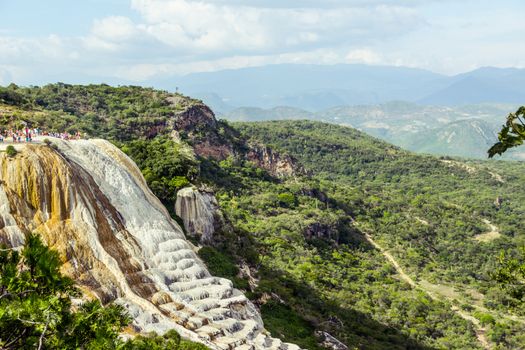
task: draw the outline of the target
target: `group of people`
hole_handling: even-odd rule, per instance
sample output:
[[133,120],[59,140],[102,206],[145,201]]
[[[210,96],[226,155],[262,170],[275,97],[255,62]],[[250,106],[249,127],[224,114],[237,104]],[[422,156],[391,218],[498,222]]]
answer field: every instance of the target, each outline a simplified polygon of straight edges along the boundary
[[18,130],[10,129],[0,130],[0,142],[4,142],[6,140],[12,139],[13,143],[20,143],[24,141],[27,142],[32,142],[33,138],[41,134],[41,129],[26,128]]
[[38,128],[33,128],[25,127],[27,128],[16,130],[12,129],[8,129],[0,130],[0,143],[12,139],[12,143],[20,143],[24,142],[28,143],[33,142],[34,139],[39,136],[46,136],[63,139],[64,140],[76,140],[81,139],[81,133],[77,131],[74,135],[67,132],[57,133],[59,132],[49,132],[43,131]]
[[44,136],[48,136],[65,140],[78,140],[82,138],[82,136],[80,132],[78,130],[76,133],[72,134],[66,132],[62,133],[54,132],[45,132],[41,134]]

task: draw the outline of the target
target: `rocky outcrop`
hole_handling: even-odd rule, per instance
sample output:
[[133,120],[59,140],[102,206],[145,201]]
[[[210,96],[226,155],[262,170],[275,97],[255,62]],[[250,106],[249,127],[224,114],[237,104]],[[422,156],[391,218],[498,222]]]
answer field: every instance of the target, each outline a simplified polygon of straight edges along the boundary
[[316,239],[320,239],[337,242],[338,240],[338,235],[337,230],[328,225],[319,222],[310,223],[306,228],[303,233],[305,239],[309,240]]
[[288,177],[303,174],[304,170],[300,167],[295,159],[287,155],[282,155],[268,147],[264,145],[256,144],[251,144],[249,148],[246,158],[257,166],[266,170],[273,176],[280,177]]
[[264,145],[254,142],[248,143],[240,137],[237,132],[226,124],[217,121],[212,110],[202,103],[195,103],[185,106],[183,110],[175,114],[169,124],[172,136],[176,141],[187,140],[194,149],[195,154],[201,157],[222,160],[232,156],[240,157],[252,162],[257,166],[267,171],[271,175],[277,177],[287,177],[305,174],[305,170],[290,156],[281,154]]
[[176,114],[174,118],[171,122],[171,127],[179,134],[183,135],[182,139],[186,139],[190,142],[194,149],[196,154],[205,158],[211,158],[219,160],[223,160],[230,156],[234,155],[234,148],[227,136],[220,134],[220,126],[212,110],[207,106],[201,103],[197,103],[189,106],[182,111]]
[[133,328],[138,332],[177,330],[185,337],[201,342],[213,349],[297,349],[295,345],[284,344],[278,339],[271,338],[264,329],[259,313],[249,300],[239,291],[233,288],[229,280],[212,276],[195,253],[195,248],[185,238],[182,230],[148,188],[139,170],[129,158],[108,142],[100,140],[67,142],[55,140],[56,149],[42,145],[27,145],[14,157],[10,158],[4,153],[0,154],[0,242],[12,247],[23,245],[25,233],[36,232],[42,236],[45,242],[58,251],[64,262],[63,272],[75,279],[86,298],[99,298],[104,302],[114,301],[124,306],[133,319]]
[[191,236],[197,238],[201,243],[213,243],[213,234],[220,224],[222,216],[215,196],[211,193],[199,190],[194,187],[188,187],[182,189],[177,192],[177,198],[175,206],[176,213],[182,220],[187,233]]
[[194,104],[189,106],[181,112],[175,115],[174,122],[174,127],[176,130],[188,132],[194,132],[212,129],[217,129],[217,121],[213,112],[209,107],[203,104]]
[[326,332],[321,331],[317,331],[316,334],[322,341],[321,345],[325,348],[327,349],[336,350],[348,350],[348,348],[346,345],[330,334]]

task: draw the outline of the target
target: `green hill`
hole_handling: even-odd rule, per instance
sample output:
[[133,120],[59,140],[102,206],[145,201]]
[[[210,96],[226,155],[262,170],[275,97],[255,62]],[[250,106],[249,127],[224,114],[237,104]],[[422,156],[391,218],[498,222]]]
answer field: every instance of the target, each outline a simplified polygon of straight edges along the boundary
[[[282,107],[271,109],[247,108],[238,108],[225,114],[225,118],[231,121],[260,121],[305,119],[326,122],[353,127],[366,133],[409,150],[420,153],[427,153],[446,156],[459,156],[468,158],[487,159],[487,149],[497,141],[497,134],[506,115],[515,109],[515,106],[500,104],[486,104],[449,107],[441,106],[426,106],[400,101],[392,101],[378,105],[340,106],[312,113],[289,107]],[[524,160],[524,151],[514,150],[505,154],[504,159]]]
[[[525,211],[524,165],[518,162],[463,161],[450,158],[414,154],[350,128],[318,122],[288,121],[230,124],[215,120],[210,110],[199,101],[175,94],[137,87],[79,86],[57,84],[39,88],[13,88],[3,90],[0,116],[5,123],[29,122],[52,130],[78,130],[114,141],[135,160],[155,193],[170,210],[178,189],[189,182],[214,191],[225,218],[212,243],[201,248],[200,254],[212,273],[229,278],[261,309],[266,328],[275,336],[309,349],[321,349],[325,331],[353,349],[482,349],[485,343],[501,348],[520,348],[525,342],[524,301],[514,299],[493,281],[491,274],[497,267],[501,250],[514,252],[525,243],[523,215]],[[286,176],[276,176],[253,154],[265,146],[267,161],[285,160],[292,171]]]
[[[508,297],[493,283],[490,274],[497,264],[499,252],[505,249],[513,249],[524,243],[523,205],[525,193],[520,186],[525,165],[518,163],[471,161],[467,162],[446,158],[416,155],[368,136],[353,129],[314,122],[289,122],[277,122],[234,124],[246,137],[255,138],[295,157],[325,186],[324,190],[351,214],[360,232],[369,232],[376,241],[391,253],[417,283],[454,305],[470,304],[476,312],[489,312],[500,322],[488,331],[494,342],[512,339],[499,333],[506,323],[512,333],[524,328],[522,323],[513,323],[506,313],[523,315],[523,302]],[[481,239],[482,235],[492,231],[487,221],[497,226],[499,234],[488,240]],[[516,332],[515,345],[524,339]],[[503,346],[513,347],[509,342]]]
[[487,122],[481,119],[467,119],[453,122],[441,127],[422,132],[410,139],[399,140],[399,145],[407,149],[425,153],[476,158],[486,158],[488,149],[497,141],[497,124]]

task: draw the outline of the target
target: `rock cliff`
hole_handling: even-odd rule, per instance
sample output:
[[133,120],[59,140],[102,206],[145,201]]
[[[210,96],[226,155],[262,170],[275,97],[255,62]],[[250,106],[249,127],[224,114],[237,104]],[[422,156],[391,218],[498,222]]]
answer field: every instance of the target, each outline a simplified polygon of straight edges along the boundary
[[259,167],[267,170],[272,175],[278,177],[288,177],[303,174],[304,170],[299,165],[292,157],[286,155],[282,155],[279,153],[264,145],[258,144],[250,144],[248,154],[247,152],[246,158],[254,163]]
[[179,140],[185,139],[191,144],[196,154],[201,157],[223,160],[231,156],[238,157],[251,161],[257,166],[266,170],[273,176],[280,177],[286,177],[304,174],[305,170],[300,166],[296,160],[287,155],[283,155],[267,146],[256,142],[249,142],[241,137],[238,133],[228,125],[216,120],[214,113],[209,107],[201,103],[197,103],[186,106],[172,118],[168,124],[174,139]]
[[220,223],[220,213],[218,204],[214,195],[204,191],[200,191],[193,187],[188,187],[178,191],[175,207],[176,214],[183,220],[184,226],[188,234],[198,239],[204,243],[213,243],[213,234]]
[[0,242],[13,247],[22,246],[26,232],[38,232],[50,246],[59,251],[64,262],[63,272],[74,278],[87,298],[99,298],[104,302],[114,301],[124,306],[133,318],[133,328],[138,332],[176,330],[186,337],[203,343],[213,349],[298,349],[295,345],[286,344],[269,336],[256,309],[241,292],[233,288],[231,281],[211,276],[194,251],[194,247],[185,240],[182,230],[148,188],[139,170],[129,158],[108,142],[100,140],[67,142],[56,140],[57,149],[42,145],[27,145],[12,159],[4,153],[0,154]]
[[223,160],[235,154],[234,146],[231,141],[231,135],[225,135],[232,132],[227,126],[222,125],[217,121],[213,112],[209,107],[201,103],[197,103],[186,107],[184,110],[176,114],[174,118],[170,120],[170,128],[191,143],[197,155],[206,158],[211,158],[219,160]]

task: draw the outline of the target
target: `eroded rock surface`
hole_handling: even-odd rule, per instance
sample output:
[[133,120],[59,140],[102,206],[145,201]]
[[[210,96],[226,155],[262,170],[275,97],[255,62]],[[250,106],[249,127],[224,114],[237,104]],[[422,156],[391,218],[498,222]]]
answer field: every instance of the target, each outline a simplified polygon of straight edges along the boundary
[[241,292],[233,288],[229,280],[212,276],[194,252],[194,248],[185,238],[182,230],[148,188],[138,168],[129,158],[108,142],[100,140],[67,142],[56,140],[57,150],[47,146],[28,145],[11,159],[4,153],[0,155],[0,242],[16,248],[23,244],[25,233],[38,232],[47,244],[58,250],[64,262],[63,272],[74,278],[87,297],[98,297],[104,302],[115,301],[125,306],[132,317],[135,330],[139,332],[177,330],[185,337],[202,342],[213,349],[297,349],[296,345],[284,344],[279,340],[271,338],[265,330],[257,310]]
[[247,159],[255,163],[259,167],[267,170],[272,175],[278,177],[288,177],[298,175],[304,173],[304,171],[293,158],[287,155],[282,155],[268,147],[260,144],[251,144],[250,149],[246,156]]
[[181,189],[177,193],[177,198],[175,206],[176,213],[183,221],[187,233],[204,243],[213,243],[213,235],[220,222],[220,213],[218,204],[214,195],[211,193],[199,190],[194,187],[189,187]]

